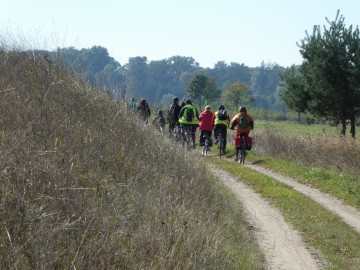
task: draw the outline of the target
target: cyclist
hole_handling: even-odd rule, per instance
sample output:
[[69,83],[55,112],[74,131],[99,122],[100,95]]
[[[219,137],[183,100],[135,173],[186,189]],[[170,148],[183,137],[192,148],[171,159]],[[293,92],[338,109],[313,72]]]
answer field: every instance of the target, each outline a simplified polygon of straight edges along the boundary
[[206,133],[209,137],[209,144],[210,148],[212,145],[211,136],[212,136],[213,124],[212,125],[213,113],[211,112],[211,108],[210,106],[206,106],[204,111],[199,115],[199,129],[201,132],[199,141],[201,146],[204,146],[205,138]]
[[148,122],[148,118],[150,117],[151,113],[150,108],[145,98],[142,98],[138,107],[137,106],[137,111],[142,119],[146,122]]
[[168,112],[169,133],[170,136],[170,138],[175,128],[179,123],[178,121],[181,108],[179,104],[179,99],[178,97],[174,97],[173,100],[173,104],[171,104],[169,109]]
[[[237,126],[235,134],[235,138],[238,137],[243,137],[241,136],[247,137],[250,132],[254,127],[254,122],[252,117],[248,114],[247,115],[247,111],[246,107],[243,106],[239,108],[239,112],[231,121],[231,129],[234,129],[236,125]],[[236,146],[236,152],[234,160],[238,162],[238,156],[239,150]]]
[[220,105],[218,108],[218,111],[214,113],[212,123],[214,127],[214,130],[215,144],[219,143],[217,139],[220,132],[224,135],[224,147],[223,152],[226,153],[225,150],[227,141],[226,136],[227,138],[227,128],[229,127],[230,121],[230,117],[228,113],[226,112],[225,107],[224,105]]
[[153,119],[153,123],[159,130],[161,134],[163,134],[163,130],[165,125],[165,119],[163,113],[163,111],[161,110],[159,110],[157,116]]
[[180,112],[179,117],[180,128],[190,130],[191,134],[191,138],[193,143],[193,148],[197,147],[196,146],[195,141],[195,137],[196,129],[198,126],[199,120],[199,116],[198,112],[194,106],[193,107],[192,102],[190,99],[186,101],[186,105],[182,108]]
[[139,104],[138,103],[135,98],[132,98],[131,102],[130,103],[130,109],[134,111],[135,110],[136,110]]

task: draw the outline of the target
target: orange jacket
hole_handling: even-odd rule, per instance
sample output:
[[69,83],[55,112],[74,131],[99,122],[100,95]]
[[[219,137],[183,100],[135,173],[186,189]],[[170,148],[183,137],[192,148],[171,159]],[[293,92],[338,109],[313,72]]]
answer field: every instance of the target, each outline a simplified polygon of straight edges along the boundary
[[[231,121],[230,125],[232,128],[236,126],[237,127],[236,130],[235,137],[241,136],[240,135],[240,133],[245,133],[249,134],[250,130],[254,127],[254,122],[252,117],[246,113],[245,112],[241,112],[234,116],[234,117]],[[249,123],[249,126],[245,128],[241,128],[239,125],[241,116],[245,116],[247,119]]]

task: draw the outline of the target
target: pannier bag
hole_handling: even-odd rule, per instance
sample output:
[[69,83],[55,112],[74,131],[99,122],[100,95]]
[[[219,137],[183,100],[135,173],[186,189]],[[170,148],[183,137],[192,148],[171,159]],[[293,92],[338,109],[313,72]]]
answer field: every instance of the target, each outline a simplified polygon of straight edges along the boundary
[[[246,146],[246,150],[251,150],[252,145],[253,141],[253,138],[249,136],[245,138]],[[235,140],[235,144],[236,148],[239,148],[240,147],[241,137],[236,137]]]

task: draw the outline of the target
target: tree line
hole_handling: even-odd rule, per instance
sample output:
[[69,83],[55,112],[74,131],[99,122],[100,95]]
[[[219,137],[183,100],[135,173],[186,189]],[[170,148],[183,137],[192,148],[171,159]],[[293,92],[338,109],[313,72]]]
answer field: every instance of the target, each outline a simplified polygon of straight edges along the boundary
[[302,65],[285,68],[273,63],[266,64],[263,61],[259,67],[249,67],[244,64],[234,63],[227,64],[223,61],[217,62],[213,68],[201,68],[193,57],[175,56],[162,60],[148,61],[146,56],[131,57],[123,66],[110,56],[106,48],[99,46],[79,50],[72,47],[68,48],[58,48],[55,52],[46,52],[62,60],[64,66],[81,74],[90,82],[102,86],[117,97],[130,99],[144,97],[150,102],[161,104],[170,104],[173,96],[183,98],[187,97],[195,99],[200,106],[206,102],[220,101],[235,108],[240,103],[251,103],[252,107],[267,110],[285,111],[289,109],[299,113],[305,113],[323,121],[331,122],[342,127],[342,134],[346,134],[346,127],[350,123],[350,133],[355,138],[355,127],[360,115],[360,36],[358,27],[346,26],[344,17],[338,12],[334,21],[326,19],[329,26],[314,26],[312,34],[306,32],[306,36],[298,45],[303,61]]
[[[262,62],[259,67],[249,67],[243,64],[235,63],[228,64],[223,61],[217,62],[213,68],[201,68],[193,57],[175,56],[162,60],[150,61],[144,56],[131,57],[123,66],[110,56],[106,48],[99,46],[94,46],[90,48],[76,49],[72,47],[66,48],[59,48],[54,52],[48,52],[62,61],[63,65],[72,70],[83,75],[85,79],[94,84],[106,87],[117,97],[136,98],[144,97],[151,102],[166,104],[170,102],[173,96],[183,98],[187,96],[187,88],[189,83],[195,76],[199,77],[204,76],[210,78],[214,92],[198,101],[212,100],[211,96],[219,91],[222,93],[233,84],[232,89],[241,83],[252,95],[252,106],[269,110],[285,110],[286,108],[279,95],[280,75],[287,69],[276,64]],[[191,98],[201,98],[195,95]]]

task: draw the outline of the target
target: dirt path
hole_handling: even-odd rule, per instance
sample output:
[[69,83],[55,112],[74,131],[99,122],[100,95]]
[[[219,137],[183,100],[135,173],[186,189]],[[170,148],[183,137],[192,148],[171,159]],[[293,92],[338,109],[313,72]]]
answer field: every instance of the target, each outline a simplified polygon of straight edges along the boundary
[[252,189],[229,174],[221,170],[212,168],[213,173],[227,185],[236,195],[239,200],[242,204],[249,221],[254,227],[259,245],[264,252],[268,269],[290,269],[294,270],[301,269],[311,270],[312,269],[321,269],[323,264],[321,259],[317,252],[306,248],[299,235],[290,225],[286,223],[281,214],[277,209],[273,207],[256,193]]
[[360,233],[360,211],[353,207],[346,205],[340,200],[328,194],[326,194],[318,190],[299,183],[295,181],[290,178],[284,176],[273,172],[272,171],[256,165],[245,165],[248,167],[263,174],[267,175],[293,188],[299,192],[307,196],[313,200],[317,202],[325,208],[334,213],[343,219],[343,221]]

